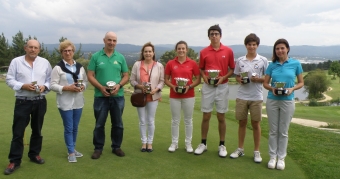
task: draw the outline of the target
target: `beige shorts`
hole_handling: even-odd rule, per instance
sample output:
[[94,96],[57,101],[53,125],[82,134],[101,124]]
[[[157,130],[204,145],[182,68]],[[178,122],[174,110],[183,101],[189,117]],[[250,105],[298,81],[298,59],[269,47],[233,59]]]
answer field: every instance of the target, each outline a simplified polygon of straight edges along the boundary
[[201,103],[201,111],[204,112],[209,113],[207,112],[212,112],[215,103],[216,107],[216,112],[221,113],[226,113],[228,110],[228,98],[229,90],[228,83],[218,85],[217,87],[212,86],[214,85],[209,85],[204,83],[202,87],[201,94],[202,92]]
[[248,109],[250,113],[251,120],[256,121],[261,121],[262,119],[262,106],[263,100],[253,101],[248,100],[244,100],[237,98],[236,101],[235,112],[235,116],[237,120],[244,120],[248,119]]

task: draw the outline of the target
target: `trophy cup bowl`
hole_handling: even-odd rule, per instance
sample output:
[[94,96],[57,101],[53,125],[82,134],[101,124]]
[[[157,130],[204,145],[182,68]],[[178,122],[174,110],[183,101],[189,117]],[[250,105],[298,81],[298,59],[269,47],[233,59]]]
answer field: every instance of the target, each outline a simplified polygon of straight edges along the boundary
[[111,92],[115,89],[113,87],[117,84],[113,81],[109,81],[105,84],[107,85],[109,89],[106,89],[107,92],[111,94]]
[[210,78],[209,80],[208,78],[208,82],[210,85],[214,85],[218,83],[218,79],[217,78],[219,75],[220,70],[207,70],[208,74]]
[[144,89],[146,89],[146,93],[149,93],[147,94],[151,93],[151,83],[149,82],[143,82]]
[[284,87],[286,83],[284,82],[274,82],[275,88],[275,94],[278,95],[286,95],[288,92],[288,90],[284,88]]
[[241,78],[241,82],[244,84],[250,83],[250,80],[248,76],[248,72],[241,72],[240,74]]
[[38,84],[37,86],[37,81],[32,81],[31,84],[33,84],[35,87],[35,91],[36,93],[40,93],[40,89]]
[[177,86],[176,87],[176,92],[179,93],[183,93],[181,94],[185,93],[186,89],[186,86],[189,80],[190,79],[182,78],[175,78]]
[[77,87],[81,87],[83,84],[83,79],[77,79],[76,87],[77,85]]

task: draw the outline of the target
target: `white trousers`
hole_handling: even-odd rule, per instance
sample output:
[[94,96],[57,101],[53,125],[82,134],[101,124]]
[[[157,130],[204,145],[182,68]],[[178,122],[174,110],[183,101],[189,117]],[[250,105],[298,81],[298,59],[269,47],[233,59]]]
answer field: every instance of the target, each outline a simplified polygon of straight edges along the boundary
[[185,131],[185,143],[187,144],[191,144],[192,139],[193,125],[192,119],[194,107],[195,99],[194,97],[190,98],[170,98],[170,102],[172,117],[172,123],[171,127],[172,137],[172,143],[174,144],[178,144],[179,136],[179,127],[181,116],[181,110],[183,110],[184,117]]
[[141,138],[142,144],[152,144],[154,135],[155,127],[155,122],[154,124],[156,110],[158,105],[158,100],[154,101],[148,102],[147,103],[145,107],[137,107],[137,110],[139,118],[139,125]]
[[295,109],[295,103],[294,101],[282,100],[275,100],[267,99],[266,105],[266,109],[268,117],[269,129],[269,154],[271,158],[276,158],[281,159],[286,157],[287,153],[288,138],[288,134],[289,126],[293,116]]

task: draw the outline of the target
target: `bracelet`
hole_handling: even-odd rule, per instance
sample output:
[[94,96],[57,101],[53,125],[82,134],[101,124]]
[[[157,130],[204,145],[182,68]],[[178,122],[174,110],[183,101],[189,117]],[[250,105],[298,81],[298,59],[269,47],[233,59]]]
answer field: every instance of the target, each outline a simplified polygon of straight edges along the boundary
[[124,86],[122,85],[119,83],[118,84],[120,85],[120,89],[121,88]]

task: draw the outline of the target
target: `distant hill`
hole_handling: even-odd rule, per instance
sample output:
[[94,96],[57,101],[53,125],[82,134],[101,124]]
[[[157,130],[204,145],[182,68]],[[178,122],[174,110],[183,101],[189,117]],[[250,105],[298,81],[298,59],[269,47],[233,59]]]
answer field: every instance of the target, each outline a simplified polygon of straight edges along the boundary
[[[304,57],[313,59],[330,60],[340,60],[340,45],[334,46],[312,46],[304,45],[302,46],[291,46],[290,53],[289,51],[289,56],[294,57]],[[139,57],[139,53],[142,47],[142,46],[138,45],[128,44],[117,44],[116,49],[124,55],[125,55],[128,65],[132,65]],[[82,44],[82,52],[84,52],[86,57],[88,53],[93,53],[103,48],[105,44]],[[167,51],[173,50],[175,45],[167,44],[161,44],[159,45],[155,45],[156,57],[157,59],[163,54]],[[258,49],[258,53],[270,59],[271,59],[273,47],[271,46],[260,45]],[[232,45],[228,47],[233,48],[235,59],[246,54],[246,50],[244,45]],[[59,44],[44,44],[44,46],[51,52],[56,48],[58,48]],[[200,46],[188,46],[191,48],[197,53],[206,47]],[[80,44],[75,44],[78,49]]]
[[[307,56],[307,57],[311,56],[316,57],[314,56],[325,57],[336,57],[340,58],[340,45],[334,46],[312,46],[304,45],[302,46],[291,46],[290,53],[288,53],[292,56]],[[118,52],[139,53],[142,46],[130,44],[118,44],[116,48]],[[82,51],[87,52],[94,52],[99,50],[103,48],[104,44],[82,44]],[[166,44],[164,45],[155,45],[156,52],[160,53],[164,53],[166,51],[173,50],[175,46]],[[258,53],[263,54],[272,54],[273,47],[271,46],[260,45],[258,49]],[[235,54],[245,54],[246,52],[244,45],[232,45],[228,47],[232,48]],[[43,44],[49,51],[53,51],[54,48],[58,48],[58,44]],[[198,52],[205,47],[199,46],[191,46],[189,47]],[[80,44],[76,44],[77,49]]]

